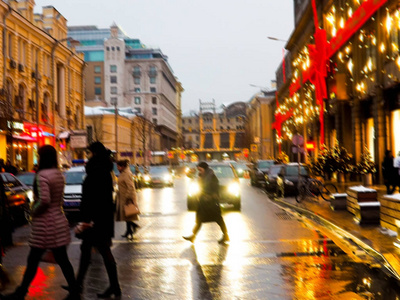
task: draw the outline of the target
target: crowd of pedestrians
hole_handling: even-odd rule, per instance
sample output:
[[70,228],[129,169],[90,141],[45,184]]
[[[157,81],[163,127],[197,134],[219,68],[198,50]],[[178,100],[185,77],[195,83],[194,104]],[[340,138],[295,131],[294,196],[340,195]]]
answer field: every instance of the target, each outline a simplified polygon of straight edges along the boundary
[[[35,178],[33,187],[34,197],[32,209],[31,232],[29,240],[30,250],[27,259],[27,266],[21,282],[14,292],[6,295],[0,294],[0,300],[23,300],[28,293],[29,287],[36,275],[39,264],[45,254],[52,253],[56,262],[60,267],[68,284],[61,287],[69,292],[67,299],[80,299],[85,285],[85,276],[90,266],[92,250],[95,247],[102,257],[105,265],[109,281],[109,286],[104,292],[96,294],[98,298],[109,298],[120,299],[122,293],[118,279],[117,264],[111,251],[112,241],[114,234],[114,221],[126,222],[126,233],[121,236],[131,239],[139,226],[136,222],[139,218],[140,211],[138,205],[134,179],[127,160],[117,161],[117,167],[120,173],[118,179],[118,189],[115,206],[113,199],[113,164],[110,151],[100,142],[94,142],[87,149],[88,160],[85,167],[86,173],[82,188],[82,199],[80,207],[80,219],[74,230],[76,237],[82,240],[80,248],[81,252],[78,270],[76,276],[67,254],[67,246],[71,243],[70,226],[62,208],[65,179],[58,166],[57,153],[54,147],[49,145],[42,146],[39,150],[39,163],[35,168]],[[215,222],[221,227],[222,237],[218,243],[225,243],[229,241],[227,229],[218,202],[218,187],[219,183],[217,178],[206,162],[200,162],[197,167],[199,172],[199,182],[202,188],[196,215],[196,223],[190,236],[184,236],[186,240],[193,242],[203,223],[208,222]],[[9,280],[3,268],[1,259],[4,254],[4,247],[12,245],[11,230],[7,230],[9,223],[4,186],[0,183],[0,286]],[[0,159],[0,172],[18,173],[16,168]],[[137,213],[127,215],[127,206],[133,204],[137,209]]]

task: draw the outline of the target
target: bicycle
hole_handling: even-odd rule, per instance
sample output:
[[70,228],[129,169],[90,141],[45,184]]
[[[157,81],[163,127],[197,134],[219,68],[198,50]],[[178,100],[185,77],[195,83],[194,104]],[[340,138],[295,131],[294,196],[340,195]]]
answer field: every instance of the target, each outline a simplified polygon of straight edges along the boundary
[[334,184],[328,183],[329,184],[324,184],[320,181],[316,179],[312,178],[308,176],[301,175],[297,188],[297,192],[295,198],[298,203],[302,201],[307,198],[312,198],[317,200],[320,196],[326,201],[330,201],[331,195],[338,192],[337,188]]

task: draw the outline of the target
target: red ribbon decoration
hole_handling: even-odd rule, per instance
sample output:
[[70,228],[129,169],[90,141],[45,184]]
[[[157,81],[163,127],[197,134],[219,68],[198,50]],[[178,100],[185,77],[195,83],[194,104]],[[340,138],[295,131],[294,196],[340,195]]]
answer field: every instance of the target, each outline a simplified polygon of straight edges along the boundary
[[[276,104],[277,108],[275,114],[275,122],[272,123],[272,129],[276,129],[278,134],[279,139],[281,139],[281,128],[282,124],[292,116],[293,116],[293,109],[291,109],[287,112],[284,114],[278,111],[279,107],[278,94],[276,91]],[[279,153],[281,153],[281,143],[279,143]]]

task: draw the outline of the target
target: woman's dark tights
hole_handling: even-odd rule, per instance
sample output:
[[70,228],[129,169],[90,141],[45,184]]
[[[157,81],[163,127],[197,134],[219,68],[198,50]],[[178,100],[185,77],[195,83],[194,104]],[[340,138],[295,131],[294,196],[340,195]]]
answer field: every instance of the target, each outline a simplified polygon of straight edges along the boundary
[[83,240],[81,246],[81,254],[79,268],[77,278],[77,282],[79,286],[83,285],[84,278],[87,271],[89,267],[91,260],[91,253],[92,247],[96,247],[98,251],[101,255],[103,259],[107,272],[109,278],[110,286],[115,289],[120,289],[117,272],[116,263],[112,253],[109,245],[105,243],[102,245],[95,245],[89,240]]
[[[60,267],[68,284],[71,291],[76,289],[77,287],[73,268],[69,260],[66,249],[66,246],[62,246],[62,247],[50,249],[53,252],[55,260]],[[30,253],[29,253],[27,261],[27,267],[24,274],[22,282],[20,286],[21,289],[27,291],[37,272],[38,267],[40,260],[44,253],[45,253],[46,249],[37,248],[31,247]]]
[[[222,217],[220,219],[215,222],[220,226],[221,230],[224,235],[228,235],[227,228],[225,223]],[[196,219],[196,223],[192,231],[193,233],[193,235],[197,235],[197,234],[200,229],[202,225],[202,222],[200,222],[197,220]]]

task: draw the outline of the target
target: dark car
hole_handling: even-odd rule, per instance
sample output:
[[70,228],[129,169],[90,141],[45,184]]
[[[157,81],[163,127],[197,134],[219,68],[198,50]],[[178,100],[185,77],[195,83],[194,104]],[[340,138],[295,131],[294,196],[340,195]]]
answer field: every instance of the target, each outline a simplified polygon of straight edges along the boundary
[[[209,166],[214,172],[219,181],[219,185],[220,187],[219,191],[220,201],[221,204],[225,203],[231,205],[233,205],[234,209],[239,210],[241,209],[241,199],[240,184],[239,179],[234,169],[231,164],[223,163],[209,163]],[[200,188],[197,178],[193,178],[189,185],[189,189],[187,197],[187,206],[189,210],[195,210],[197,206],[198,196],[200,192]]]
[[[288,164],[280,164],[271,166],[268,172],[265,176],[265,189],[267,193],[271,195],[286,196],[294,196],[297,192],[297,188],[299,177],[299,163],[290,163]],[[304,165],[300,163],[300,175],[308,176],[309,172],[308,168]]]
[[37,173],[31,172],[21,172],[16,175],[17,178],[30,188],[33,189],[33,185],[36,174]]
[[0,184],[4,184],[5,192],[7,199],[7,205],[11,213],[14,218],[19,218],[20,216],[28,220],[30,219],[30,208],[33,201],[33,190],[26,185],[16,177],[10,173],[0,173]]
[[144,182],[145,186],[152,187],[160,186],[161,187],[170,186],[168,187],[173,187],[174,183],[173,182],[173,177],[168,166],[153,166],[149,169],[148,173],[143,176],[144,178]]
[[264,186],[265,184],[265,176],[268,172],[271,166],[274,165],[274,160],[257,160],[252,166],[249,171],[250,183],[253,186]]

